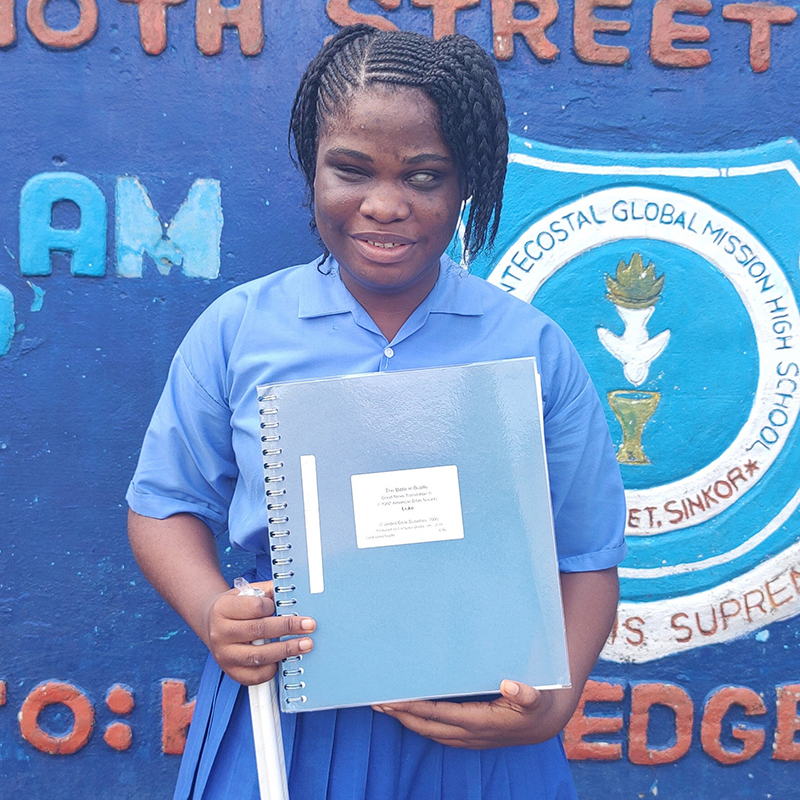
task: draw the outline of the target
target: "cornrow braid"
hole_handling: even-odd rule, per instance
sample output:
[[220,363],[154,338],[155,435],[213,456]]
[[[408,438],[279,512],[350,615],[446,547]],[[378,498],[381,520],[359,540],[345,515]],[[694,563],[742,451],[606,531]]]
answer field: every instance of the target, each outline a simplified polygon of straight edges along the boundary
[[342,29],[325,44],[303,75],[292,109],[289,138],[294,141],[295,163],[303,170],[313,205],[313,190],[319,134],[329,118],[344,108],[356,92],[376,83],[421,88],[438,107],[442,136],[456,158],[470,202],[464,233],[464,249],[471,256],[493,243],[499,224],[507,161],[508,137],[505,104],[494,64],[478,44],[463,35],[446,36],[437,41],[412,32],[384,31],[365,25],[355,25]]

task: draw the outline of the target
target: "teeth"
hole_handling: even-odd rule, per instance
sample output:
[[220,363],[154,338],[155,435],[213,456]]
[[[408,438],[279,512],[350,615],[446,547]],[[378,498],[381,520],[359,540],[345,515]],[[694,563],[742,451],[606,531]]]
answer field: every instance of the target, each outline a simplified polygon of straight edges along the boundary
[[385,242],[379,242],[371,241],[367,240],[370,245],[381,248],[386,249],[391,249],[400,245],[399,243]]

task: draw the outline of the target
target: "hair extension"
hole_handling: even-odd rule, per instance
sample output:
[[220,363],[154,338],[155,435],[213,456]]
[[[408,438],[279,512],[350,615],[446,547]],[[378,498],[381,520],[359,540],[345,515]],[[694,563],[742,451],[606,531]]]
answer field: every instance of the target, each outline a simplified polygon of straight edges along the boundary
[[313,206],[313,188],[319,135],[327,120],[345,107],[354,93],[376,83],[421,88],[438,108],[443,138],[456,158],[470,202],[464,237],[464,250],[474,255],[494,240],[499,224],[507,161],[508,137],[505,104],[494,64],[485,52],[472,40],[462,35],[447,36],[437,41],[415,33],[398,31],[384,32],[366,25],[355,25],[342,29],[326,43],[309,65],[301,80],[291,113],[290,144],[293,138],[296,162],[304,173]]

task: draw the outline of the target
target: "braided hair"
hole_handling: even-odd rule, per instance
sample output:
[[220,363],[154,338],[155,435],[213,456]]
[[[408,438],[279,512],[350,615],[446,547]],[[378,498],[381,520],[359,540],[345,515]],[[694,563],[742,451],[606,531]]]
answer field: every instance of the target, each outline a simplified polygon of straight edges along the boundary
[[446,36],[436,41],[416,33],[400,31],[382,31],[366,25],[359,24],[343,28],[326,43],[309,65],[302,79],[292,107],[289,137],[294,140],[295,162],[303,172],[309,189],[312,206],[318,141],[325,122],[336,113],[344,109],[355,92],[376,83],[419,88],[437,105],[443,139],[455,155],[470,203],[464,234],[464,250],[473,255],[492,243],[498,230],[507,162],[508,138],[505,104],[494,64],[477,43],[463,35]]

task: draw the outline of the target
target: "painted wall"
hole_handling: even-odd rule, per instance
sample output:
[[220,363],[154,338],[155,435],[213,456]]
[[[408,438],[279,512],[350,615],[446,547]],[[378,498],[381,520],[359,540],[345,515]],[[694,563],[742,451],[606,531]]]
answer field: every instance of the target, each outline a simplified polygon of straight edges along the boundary
[[[798,555],[797,357],[800,154],[791,140],[800,119],[798,2],[775,5],[697,0],[529,0],[295,0],[241,0],[237,7],[166,0],[0,0],[0,137],[4,152],[0,199],[0,620],[0,797],[169,797],[203,655],[193,636],[146,584],[127,549],[123,495],[172,353],[197,313],[230,286],[315,255],[301,184],[286,155],[286,122],[296,82],[325,36],[366,13],[378,24],[441,34],[459,29],[494,53],[505,89],[514,139],[504,222],[494,254],[474,265],[477,272],[553,315],[575,340],[604,399],[629,493],[631,556],[623,566],[623,600],[616,628],[565,740],[583,797],[786,798],[797,782],[799,560]],[[221,543],[223,565],[232,578],[245,562]]]

